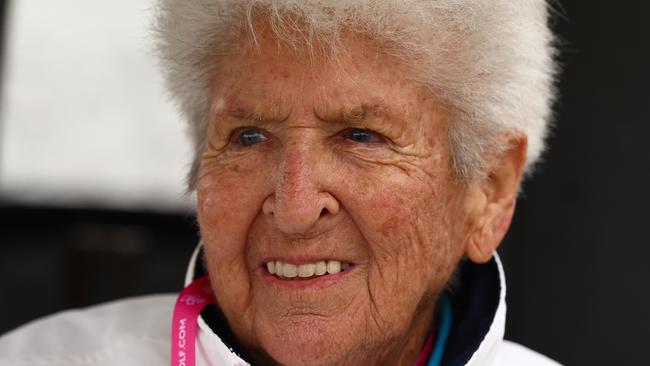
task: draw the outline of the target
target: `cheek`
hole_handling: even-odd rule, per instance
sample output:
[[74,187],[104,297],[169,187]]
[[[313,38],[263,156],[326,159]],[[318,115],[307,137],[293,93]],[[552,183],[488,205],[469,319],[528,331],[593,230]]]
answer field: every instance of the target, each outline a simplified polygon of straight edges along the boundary
[[[368,240],[372,252],[377,254],[381,252],[394,256],[412,246],[424,247],[435,245],[434,237],[442,233],[445,228],[442,224],[445,214],[449,214],[445,194],[445,188],[441,183],[431,179],[417,178],[404,175],[388,174],[381,177],[353,175],[349,174],[355,180],[348,178],[349,185],[348,194],[351,198],[347,207],[363,234]],[[364,190],[354,190],[353,187],[364,187]]]
[[449,248],[449,226],[445,219],[450,213],[442,195],[431,186],[417,186],[399,185],[403,188],[384,193],[384,199],[379,202],[370,202],[367,207],[376,214],[369,216],[367,235],[373,259],[377,262],[377,270],[386,272],[393,271],[404,274],[416,283],[424,284],[430,282],[431,267],[436,265],[437,258],[445,258]]
[[267,172],[260,168],[243,169],[240,164],[230,165],[214,164],[214,166],[201,166],[197,188],[197,214],[204,240],[221,238],[219,242],[241,232],[246,230],[260,210],[263,201],[269,190],[265,185],[269,180]]
[[[404,317],[409,317],[421,301],[431,298],[443,287],[460,257],[456,252],[454,223],[459,213],[454,203],[456,191],[451,180],[447,179],[446,170],[436,174],[402,174],[393,172],[381,177],[369,175],[347,175],[355,180],[349,180],[348,194],[355,199],[348,200],[355,203],[347,207],[367,243],[369,255],[367,270],[369,290],[374,302],[384,302],[385,306],[377,306],[378,309],[387,309],[389,318],[402,313],[395,308],[412,310],[403,312]],[[363,191],[353,191],[351,187],[365,187]],[[394,299],[393,293],[403,294],[399,300]]]
[[208,268],[211,274],[228,273],[240,273],[240,278],[248,270],[246,265],[247,239],[251,224],[259,213],[266,189],[263,185],[265,180],[254,174],[243,173],[228,169],[203,169],[197,187],[197,216],[204,245]]
[[204,245],[205,257],[213,288],[221,306],[226,313],[245,308],[245,303],[250,296],[250,270],[246,260],[248,252],[247,243],[247,237],[251,224],[259,213],[266,189],[261,184],[264,180],[254,175],[241,174],[233,169],[202,169],[197,188],[197,216]]
[[252,197],[244,192],[255,192],[252,187],[254,183],[249,183],[245,180],[238,180],[231,174],[227,174],[214,170],[202,174],[197,189],[197,213],[202,236],[207,245],[218,244],[223,247],[225,243],[234,240],[238,233],[245,229],[246,218],[254,213],[255,204]]

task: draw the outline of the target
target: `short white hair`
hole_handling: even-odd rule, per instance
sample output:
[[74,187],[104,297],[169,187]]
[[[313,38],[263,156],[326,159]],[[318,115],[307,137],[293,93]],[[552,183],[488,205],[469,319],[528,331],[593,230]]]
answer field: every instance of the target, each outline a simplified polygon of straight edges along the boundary
[[189,123],[195,149],[194,163],[189,176],[189,188],[194,188],[200,155],[205,144],[211,97],[212,83],[219,81],[216,61],[234,53],[241,44],[242,30],[247,30],[251,40],[255,42],[254,20],[260,17],[269,22],[277,37],[295,46],[312,47],[314,40],[332,50],[336,49],[342,31],[357,33],[376,41],[381,50],[395,57],[414,73],[410,77],[438,97],[450,114],[450,144],[455,173],[465,180],[481,179],[489,172],[490,162],[486,157],[505,149],[498,136],[509,129],[523,132],[528,138],[526,172],[530,172],[543,151],[552,109],[555,71],[553,35],[548,26],[549,6],[545,0],[241,0],[159,0],[155,25],[156,47],[169,90]]

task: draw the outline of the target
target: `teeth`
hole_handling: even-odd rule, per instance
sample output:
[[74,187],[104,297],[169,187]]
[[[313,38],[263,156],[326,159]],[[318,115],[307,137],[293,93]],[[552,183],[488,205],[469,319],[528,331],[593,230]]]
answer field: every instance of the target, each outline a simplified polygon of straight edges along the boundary
[[335,274],[345,270],[350,267],[349,263],[333,260],[326,261],[321,261],[314,263],[309,263],[297,265],[289,263],[285,263],[280,261],[272,261],[265,264],[268,272],[283,278],[289,278],[293,279],[297,277],[302,278],[309,278],[315,276],[321,276],[327,274]]
[[314,274],[318,276],[319,276],[323,275],[327,273],[327,266],[326,261],[320,261],[315,264],[315,269]]
[[327,272],[330,274],[335,274],[340,272],[341,270],[341,262],[337,261],[335,261],[329,260],[331,261],[327,261]]
[[291,278],[292,278],[296,277],[298,273],[298,269],[296,265],[287,263],[286,262],[283,266],[283,273],[284,277]]
[[298,276],[303,278],[306,277],[310,277],[314,275],[315,268],[315,264],[302,264],[298,266]]

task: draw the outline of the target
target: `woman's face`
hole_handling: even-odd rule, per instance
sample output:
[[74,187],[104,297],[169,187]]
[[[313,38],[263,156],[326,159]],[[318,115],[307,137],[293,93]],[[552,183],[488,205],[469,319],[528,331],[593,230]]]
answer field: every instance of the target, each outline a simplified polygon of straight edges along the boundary
[[213,96],[207,145],[202,156],[198,182],[198,218],[205,247],[205,259],[216,298],[234,332],[253,360],[290,365],[412,363],[429,331],[436,299],[463,253],[469,224],[466,219],[467,200],[464,186],[452,176],[446,115],[435,100],[406,79],[399,65],[359,40],[347,39],[347,53],[341,52],[334,61],[314,60],[278,46],[274,40],[262,41],[259,51],[246,50],[223,65]]

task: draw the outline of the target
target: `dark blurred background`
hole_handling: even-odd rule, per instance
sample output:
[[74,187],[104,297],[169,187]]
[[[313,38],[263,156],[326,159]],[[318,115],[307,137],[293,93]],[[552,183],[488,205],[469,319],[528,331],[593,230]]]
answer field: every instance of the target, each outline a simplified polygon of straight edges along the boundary
[[[562,0],[552,24],[562,40],[562,70],[556,126],[549,140],[549,150],[538,172],[525,185],[512,228],[500,250],[508,277],[508,320],[506,337],[531,347],[567,365],[602,365],[647,364],[647,348],[650,344],[650,287],[646,283],[650,278],[650,234],[650,154],[647,150],[650,125],[647,109],[650,105],[650,2],[636,1],[617,2]],[[39,316],[71,307],[85,306],[125,296],[180,290],[187,260],[197,240],[195,221],[186,208],[120,207],[82,203],[66,204],[19,200],[7,194],[0,196],[0,314],[0,334]],[[5,24],[10,20],[6,2],[1,2]],[[5,49],[9,38],[4,32]]]

